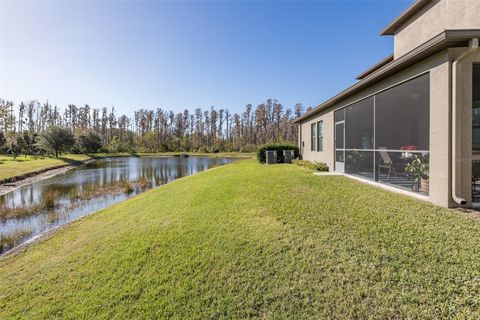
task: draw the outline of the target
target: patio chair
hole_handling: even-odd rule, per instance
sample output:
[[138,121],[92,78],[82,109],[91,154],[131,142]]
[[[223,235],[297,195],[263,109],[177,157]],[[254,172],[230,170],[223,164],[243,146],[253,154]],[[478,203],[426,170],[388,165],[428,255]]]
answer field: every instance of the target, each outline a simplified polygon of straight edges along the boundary
[[393,169],[393,162],[388,154],[385,147],[379,147],[379,151],[381,158],[378,165],[378,175],[380,175],[381,168],[382,169],[388,169],[387,180],[389,179]]

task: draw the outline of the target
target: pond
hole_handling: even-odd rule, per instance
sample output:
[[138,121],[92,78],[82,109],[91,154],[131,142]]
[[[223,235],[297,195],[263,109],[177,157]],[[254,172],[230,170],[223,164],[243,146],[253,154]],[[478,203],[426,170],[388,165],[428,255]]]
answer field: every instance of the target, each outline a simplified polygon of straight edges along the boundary
[[163,185],[176,179],[234,161],[230,159],[221,159],[201,157],[126,157],[122,158],[108,158],[94,161],[48,179],[31,184],[12,191],[0,197],[0,253],[4,253],[21,244],[30,240],[47,231],[72,221],[76,219],[124,200],[152,188]]

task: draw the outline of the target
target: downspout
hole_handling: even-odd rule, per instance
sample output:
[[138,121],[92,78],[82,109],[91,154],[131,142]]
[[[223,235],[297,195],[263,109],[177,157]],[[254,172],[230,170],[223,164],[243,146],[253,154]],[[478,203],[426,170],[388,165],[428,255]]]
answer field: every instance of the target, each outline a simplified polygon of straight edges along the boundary
[[457,79],[457,75],[458,63],[462,60],[468,55],[479,48],[479,38],[472,38],[469,42],[469,46],[468,50],[455,59],[452,64],[452,118],[451,133],[452,137],[451,148],[452,175],[451,184],[452,199],[457,203],[461,205],[466,205],[467,201],[459,196],[458,195],[456,183],[457,173],[457,136],[457,115],[458,111],[457,98],[458,92]]
[[301,159],[303,158],[303,154],[302,137],[302,125],[299,121],[297,124],[298,138],[299,155]]

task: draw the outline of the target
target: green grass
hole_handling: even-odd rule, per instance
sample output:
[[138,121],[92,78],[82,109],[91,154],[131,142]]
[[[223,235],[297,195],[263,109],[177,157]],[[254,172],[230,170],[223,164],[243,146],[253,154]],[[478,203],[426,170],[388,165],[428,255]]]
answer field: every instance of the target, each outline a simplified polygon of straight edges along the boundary
[[18,156],[15,160],[12,156],[0,155],[0,181],[2,181],[16,177],[21,177],[25,175],[46,170],[53,168],[64,166],[96,158],[102,158],[112,156],[130,156],[126,153],[113,154],[99,153],[97,154],[64,154],[59,157],[60,158],[46,157]]
[[[14,160],[12,156],[0,155],[0,182],[10,179],[54,168],[64,166],[81,161],[89,160],[95,158],[115,157],[132,156],[128,153],[115,153],[111,154],[105,153],[97,153],[95,154],[65,154],[58,158],[46,157],[19,156]],[[203,156],[218,158],[235,158],[240,159],[251,158],[255,155],[249,153],[224,152],[226,153],[186,153],[190,155]],[[137,153],[138,156],[172,156],[185,153],[171,152],[164,153]]]
[[249,318],[294,319],[365,318],[474,318],[480,316],[480,222],[461,213],[433,206],[424,202],[389,192],[339,176],[314,176],[311,171],[292,165],[265,166],[246,159],[181,179],[80,220],[23,252],[0,259],[0,318],[130,319],[135,318],[215,319]]
[[0,181],[8,179],[15,177],[19,177],[32,172],[42,171],[43,170],[59,166],[68,165],[70,161],[79,161],[88,159],[88,157],[84,157],[80,155],[67,155],[63,158],[58,159],[46,157],[44,158],[34,158],[30,156],[24,157],[25,156],[20,156],[15,159],[9,156],[0,156]]

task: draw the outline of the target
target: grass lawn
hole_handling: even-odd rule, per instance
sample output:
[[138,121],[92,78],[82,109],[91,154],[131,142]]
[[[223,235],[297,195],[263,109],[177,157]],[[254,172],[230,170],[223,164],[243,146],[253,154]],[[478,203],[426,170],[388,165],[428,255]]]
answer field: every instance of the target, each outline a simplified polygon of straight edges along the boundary
[[308,170],[291,165],[266,166],[245,160],[186,177],[80,220],[23,252],[0,258],[0,318],[54,318],[89,319],[174,318],[178,319],[263,318],[327,319],[332,318],[470,318],[480,317],[480,222],[461,213],[436,207],[408,197],[392,193],[339,176],[315,176]]
[[[0,155],[0,182],[15,177],[20,177],[24,175],[49,169],[61,166],[65,166],[80,161],[85,161],[94,158],[116,157],[123,156],[132,156],[128,153],[116,153],[112,154],[102,153],[97,153],[95,154],[64,154],[59,158],[45,157],[19,156],[15,159],[11,156]],[[223,152],[225,153],[187,153],[190,155],[205,156],[219,158],[235,158],[240,159],[251,158],[255,155],[251,153]],[[172,156],[185,153],[171,152],[164,153],[137,153],[138,156]]]
[[[108,154],[100,153],[95,155],[73,154],[65,154],[58,158],[46,157],[18,156],[15,160],[12,156],[0,155],[0,181],[1,181],[15,177],[19,177],[30,173],[44,170],[61,166],[65,166],[76,162],[88,160],[94,157],[104,157],[109,156]],[[115,156],[127,155],[129,154],[118,154]]]

